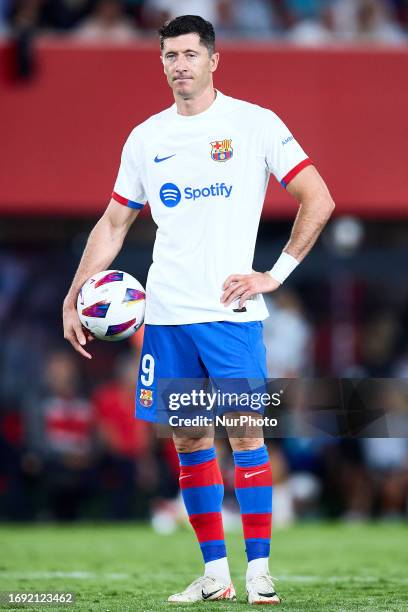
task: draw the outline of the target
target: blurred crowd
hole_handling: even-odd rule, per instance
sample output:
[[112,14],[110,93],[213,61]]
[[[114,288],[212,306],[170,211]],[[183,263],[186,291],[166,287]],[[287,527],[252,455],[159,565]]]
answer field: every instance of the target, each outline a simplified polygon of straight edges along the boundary
[[[2,331],[0,350],[0,520],[111,520],[150,519],[156,529],[166,533],[187,520],[178,496],[178,460],[171,440],[158,437],[154,426],[134,419],[134,389],[141,343],[139,332],[132,343],[96,343],[89,348],[95,357],[90,361],[80,358],[62,339],[60,306],[73,271],[64,253],[0,253],[0,323]],[[337,274],[331,287],[324,279],[300,283],[279,291],[267,304],[272,316],[264,324],[270,377],[277,378],[314,377],[408,377],[408,289],[391,278],[388,288],[373,280],[363,281]],[[345,439],[316,437],[267,440],[274,474],[274,525],[287,525],[297,519],[342,518],[352,521],[373,518],[395,519],[408,516],[408,440],[404,438]],[[227,441],[216,441],[226,484],[225,526],[240,525],[233,487],[233,462]],[[406,419],[407,401],[401,407]]]
[[168,19],[181,14],[197,14],[211,21],[215,26],[220,38],[249,38],[309,45],[356,42],[397,45],[406,44],[408,35],[408,0],[3,0],[0,4],[0,34],[6,36],[31,31],[63,36],[83,41],[126,42],[151,37],[156,29]]

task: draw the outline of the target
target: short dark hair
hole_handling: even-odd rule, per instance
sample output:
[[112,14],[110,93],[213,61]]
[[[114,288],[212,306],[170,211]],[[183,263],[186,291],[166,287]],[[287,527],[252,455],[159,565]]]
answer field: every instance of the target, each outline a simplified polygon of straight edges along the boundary
[[199,35],[200,43],[206,47],[211,56],[215,50],[215,33],[213,25],[199,16],[191,15],[185,15],[183,16],[179,16],[170,21],[166,22],[159,30],[161,51],[162,49],[163,51],[165,39],[177,37],[184,34],[195,33]]

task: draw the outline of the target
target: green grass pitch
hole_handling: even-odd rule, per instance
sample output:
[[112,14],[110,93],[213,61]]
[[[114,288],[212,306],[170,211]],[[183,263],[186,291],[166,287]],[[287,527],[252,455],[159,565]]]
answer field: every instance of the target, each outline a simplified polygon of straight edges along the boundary
[[[227,540],[231,569],[238,596],[237,604],[225,602],[177,605],[165,602],[168,595],[181,589],[200,574],[201,566],[199,550],[192,533],[188,529],[169,536],[156,535],[147,525],[43,526],[25,526],[3,525],[0,529],[0,591],[72,591],[76,593],[76,604],[69,606],[24,606],[23,610],[128,611],[184,611],[239,610],[249,609],[244,597],[245,560],[241,533],[228,534]],[[272,542],[271,573],[279,579],[275,585],[284,601],[279,609],[300,612],[314,611],[393,612],[408,610],[408,526],[377,523],[369,525],[302,525],[287,529],[275,530]]]

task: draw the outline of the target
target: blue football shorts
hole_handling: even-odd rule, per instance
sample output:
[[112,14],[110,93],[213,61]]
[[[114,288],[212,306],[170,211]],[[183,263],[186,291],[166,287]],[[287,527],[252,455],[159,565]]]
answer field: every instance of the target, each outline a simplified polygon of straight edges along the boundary
[[[144,338],[139,370],[136,394],[136,417],[151,422],[166,422],[165,413],[169,414],[169,396],[173,398],[187,392],[204,389],[213,393],[214,413],[219,414],[233,411],[252,412],[252,408],[248,410],[241,404],[231,408],[231,403],[226,405],[214,396],[214,392],[239,393],[266,391],[267,370],[266,365],[266,352],[263,340],[263,323],[258,321],[240,323],[236,322],[222,321],[180,325],[145,325]],[[178,408],[189,411],[188,401]],[[263,414],[262,407],[256,407],[257,414]],[[194,408],[196,415],[202,408],[201,403],[199,408]]]

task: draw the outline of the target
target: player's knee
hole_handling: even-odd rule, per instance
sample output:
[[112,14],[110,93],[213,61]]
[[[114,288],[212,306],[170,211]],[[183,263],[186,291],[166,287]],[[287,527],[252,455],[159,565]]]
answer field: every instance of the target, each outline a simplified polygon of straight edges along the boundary
[[263,438],[245,437],[247,438],[236,438],[230,437],[230,443],[233,451],[237,451],[256,450],[264,445],[264,441]]
[[175,436],[174,439],[175,448],[178,453],[189,453],[194,452],[200,450],[206,450],[212,447],[214,443],[213,438],[201,438],[197,439],[184,437],[183,438],[179,438]]

